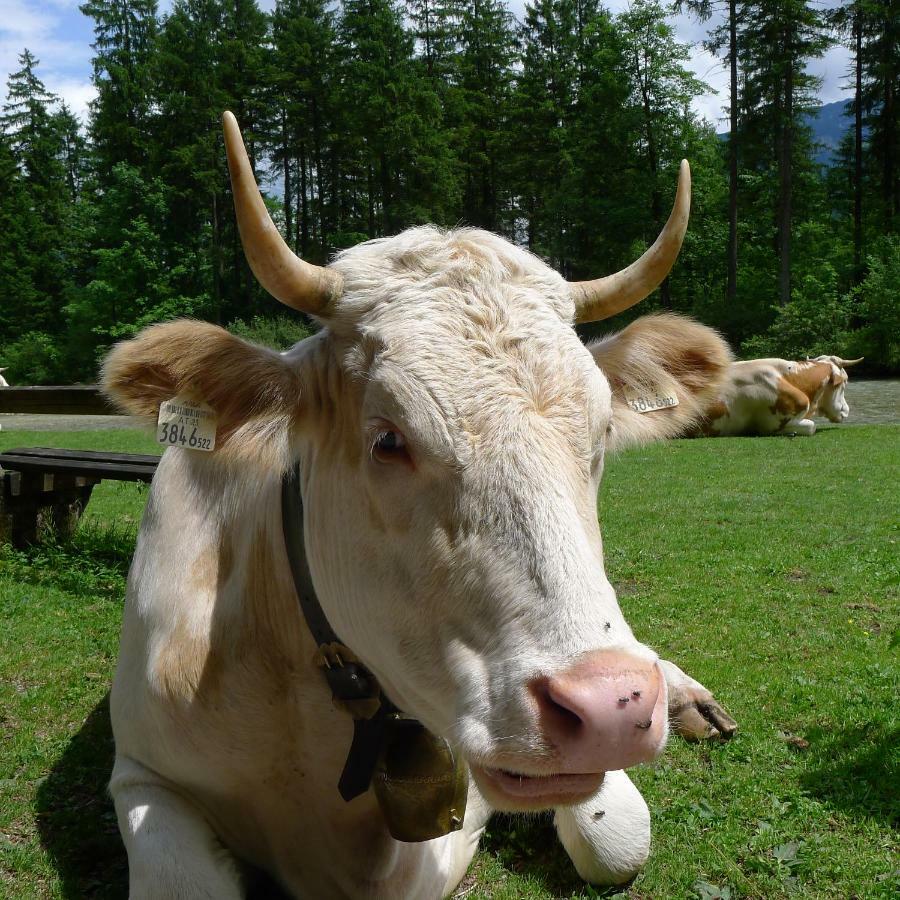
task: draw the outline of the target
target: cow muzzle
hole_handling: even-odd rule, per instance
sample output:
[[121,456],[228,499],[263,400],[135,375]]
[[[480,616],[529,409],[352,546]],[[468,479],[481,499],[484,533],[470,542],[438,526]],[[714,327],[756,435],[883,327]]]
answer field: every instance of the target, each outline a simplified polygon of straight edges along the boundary
[[606,771],[623,769],[655,759],[664,747],[668,731],[666,683],[658,663],[623,651],[606,650],[588,653],[574,665],[555,674],[532,679],[529,688],[543,742],[551,751],[532,765],[506,754],[496,765],[473,766],[473,774],[493,805],[510,810],[538,809],[581,802],[598,790]]

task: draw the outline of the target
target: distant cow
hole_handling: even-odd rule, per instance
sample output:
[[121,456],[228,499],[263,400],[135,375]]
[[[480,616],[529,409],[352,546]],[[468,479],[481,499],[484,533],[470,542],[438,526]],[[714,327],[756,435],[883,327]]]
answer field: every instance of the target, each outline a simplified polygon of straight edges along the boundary
[[718,399],[710,406],[702,429],[705,434],[715,436],[794,434],[813,435],[816,429],[812,416],[823,415],[836,424],[845,421],[850,413],[844,390],[849,378],[845,369],[863,360],[844,360],[836,356],[820,356],[813,359],[794,361],[774,358],[735,362],[731,364],[725,384]]
[[[653,248],[621,273],[571,284],[526,251],[484,230],[417,228],[344,251],[327,267],[312,266],[291,253],[265,211],[234,118],[227,113],[224,130],[244,251],[258,279],[280,301],[316,316],[324,328],[283,354],[254,346],[211,324],[183,321],[154,326],[114,349],[104,365],[105,389],[129,412],[151,416],[174,397],[176,410],[204,403],[218,419],[214,450],[208,454],[178,447],[197,433],[165,430],[170,442],[155,476],[129,576],[120,655],[110,704],[117,752],[111,787],[129,859],[131,898],[234,900],[242,895],[241,863],[262,867],[296,898],[438,898],[453,892],[469,864],[490,812],[555,809],[559,836],[581,875],[593,882],[621,882],[637,872],[649,853],[649,812],[623,769],[658,755],[667,739],[669,710],[677,727],[697,737],[735,728],[707,690],[634,637],[605,574],[596,503],[606,451],[676,434],[703,414],[731,358],[714,331],[676,315],[649,316],[586,349],[572,323],[602,319],[641,300],[664,279],[678,253],[689,214],[689,171],[683,162],[674,211]],[[337,788],[348,753],[378,713],[332,695],[358,677],[355,660],[363,663],[392,703],[450,746],[472,776],[467,807],[440,836],[416,844],[396,839],[378,792],[392,772],[352,799]],[[422,798],[443,782],[414,753],[405,795],[418,821],[427,818]],[[309,625],[306,579],[341,643],[321,643]],[[290,510],[302,498],[304,528],[294,540]],[[299,463],[298,480],[283,479]]]
[[0,368],[0,388],[5,387],[9,387],[7,380],[3,376],[3,372],[5,372],[8,367]]

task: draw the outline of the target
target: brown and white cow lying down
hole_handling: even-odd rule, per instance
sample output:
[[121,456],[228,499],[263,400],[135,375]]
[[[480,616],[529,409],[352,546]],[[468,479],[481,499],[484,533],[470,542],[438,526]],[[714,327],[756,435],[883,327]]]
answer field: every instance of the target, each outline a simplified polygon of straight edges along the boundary
[[844,360],[836,356],[819,356],[805,361],[792,361],[775,358],[733,362],[719,397],[710,407],[701,428],[704,434],[716,436],[794,434],[813,435],[816,429],[812,416],[821,415],[836,423],[845,422],[850,412],[845,396],[845,387],[848,381],[846,368],[859,363],[862,359]]
[[[489,232],[419,228],[343,251],[327,269],[309,266],[287,250],[264,210],[233,117],[226,113],[226,136],[242,241],[257,277],[281,301],[315,314],[324,329],[282,354],[251,345],[210,324],[182,321],[152,327],[113,350],[104,367],[105,389],[129,412],[154,417],[161,402],[177,395],[207,402],[219,417],[215,452],[167,449],[153,483],[129,578],[119,661],[111,702],[117,757],[110,785],[129,858],[131,898],[239,898],[243,864],[265,868],[293,897],[440,898],[452,892],[466,870],[491,810],[554,810],[559,837],[583,878],[599,883],[627,881],[646,861],[650,837],[648,808],[622,768],[656,757],[667,739],[667,705],[695,737],[735,727],[706,689],[633,637],[604,571],[595,501],[607,451],[680,432],[706,409],[730,360],[727,347],[712,330],[675,316],[646,317],[588,349],[577,339],[572,321],[602,318],[644,297],[671,268],[686,227],[690,177],[684,163],[674,211],[658,241],[636,264],[610,278],[571,285],[532,255]],[[463,755],[472,775],[463,829],[424,843],[404,843],[391,838],[371,790],[346,803],[335,788],[351,742],[352,719],[333,704],[300,612],[288,564],[281,520],[281,475],[300,459],[307,556],[320,604],[341,640],[372,670],[388,697]],[[626,405],[621,392],[663,384],[676,392],[679,405],[642,415]]]

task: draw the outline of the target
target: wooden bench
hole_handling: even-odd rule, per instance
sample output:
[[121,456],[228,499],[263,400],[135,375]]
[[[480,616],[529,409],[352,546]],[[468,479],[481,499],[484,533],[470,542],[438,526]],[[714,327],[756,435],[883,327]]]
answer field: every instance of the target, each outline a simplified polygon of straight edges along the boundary
[[17,548],[36,542],[41,528],[52,527],[63,537],[70,536],[90,498],[94,486],[103,480],[151,482],[160,458],[153,455],[42,448],[18,448],[0,453],[0,540],[10,540]]

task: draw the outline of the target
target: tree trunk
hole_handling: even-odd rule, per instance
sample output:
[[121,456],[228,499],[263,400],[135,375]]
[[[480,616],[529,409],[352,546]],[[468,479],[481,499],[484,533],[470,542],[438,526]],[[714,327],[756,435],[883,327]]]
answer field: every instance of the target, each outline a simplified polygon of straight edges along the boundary
[[[658,182],[658,173],[659,165],[655,134],[653,130],[651,108],[648,85],[643,77],[641,83],[642,100],[645,119],[645,130],[648,154],[648,164],[652,181],[651,204],[651,214],[654,227],[657,231],[661,230],[663,224],[662,217],[662,205]],[[672,305],[669,279],[667,275],[660,285],[660,297],[663,308],[670,309]]]
[[287,241],[291,240],[293,229],[293,214],[291,190],[290,165],[290,156],[286,110],[282,106],[281,113],[282,147],[283,159],[283,174],[285,226]]
[[781,111],[781,123],[778,153],[779,179],[779,199],[777,229],[778,233],[779,268],[778,289],[779,303],[784,307],[791,299],[791,230],[792,208],[792,165],[793,123],[793,62],[790,63],[785,74],[783,90],[783,107]]
[[860,0],[856,1],[854,20],[855,58],[854,135],[854,191],[853,234],[854,248],[853,281],[855,285],[862,281],[862,161],[862,14]]
[[729,192],[728,209],[729,223],[727,255],[726,309],[733,309],[736,301],[737,263],[738,150],[738,81],[737,46],[736,0],[729,0],[729,45],[730,67],[730,124],[729,147]]
[[309,250],[309,223],[307,169],[307,159],[306,144],[304,140],[300,145],[299,167],[300,173],[300,254],[305,260]]

